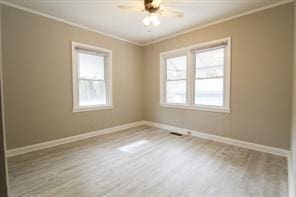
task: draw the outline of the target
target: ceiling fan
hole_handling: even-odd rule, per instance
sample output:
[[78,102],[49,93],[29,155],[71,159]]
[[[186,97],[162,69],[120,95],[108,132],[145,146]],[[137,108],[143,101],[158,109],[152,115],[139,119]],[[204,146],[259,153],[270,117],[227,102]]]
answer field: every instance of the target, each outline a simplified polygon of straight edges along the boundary
[[131,6],[125,5],[119,5],[118,7],[122,9],[134,11],[144,12],[148,12],[148,14],[143,20],[143,24],[146,26],[156,26],[160,24],[160,20],[159,20],[158,16],[167,16],[182,17],[183,15],[183,13],[181,12],[165,8],[160,8],[161,0],[144,0],[144,7]]

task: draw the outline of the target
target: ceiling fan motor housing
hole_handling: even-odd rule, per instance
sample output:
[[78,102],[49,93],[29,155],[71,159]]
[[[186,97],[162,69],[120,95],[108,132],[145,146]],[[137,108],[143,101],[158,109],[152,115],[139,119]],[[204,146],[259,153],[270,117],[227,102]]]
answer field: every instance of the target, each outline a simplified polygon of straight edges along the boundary
[[158,4],[157,8],[153,3],[153,0],[144,0],[145,10],[149,12],[149,13],[153,13],[158,11],[160,6]]

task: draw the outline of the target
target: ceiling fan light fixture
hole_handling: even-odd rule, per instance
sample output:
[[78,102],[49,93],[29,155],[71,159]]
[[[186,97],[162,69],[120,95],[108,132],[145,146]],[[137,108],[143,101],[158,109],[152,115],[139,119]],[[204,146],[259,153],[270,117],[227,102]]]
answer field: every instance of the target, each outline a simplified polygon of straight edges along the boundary
[[153,0],[151,4],[153,5],[151,6],[158,7],[159,7],[161,3],[161,0]]
[[153,13],[150,14],[143,19],[143,24],[146,26],[158,26],[160,23],[160,21],[157,15]]

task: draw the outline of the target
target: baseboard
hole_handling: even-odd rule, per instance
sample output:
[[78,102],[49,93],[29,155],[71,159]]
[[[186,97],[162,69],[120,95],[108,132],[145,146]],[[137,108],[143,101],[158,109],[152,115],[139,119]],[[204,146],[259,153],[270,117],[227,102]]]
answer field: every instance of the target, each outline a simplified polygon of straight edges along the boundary
[[296,170],[296,169],[293,168],[292,156],[291,153],[288,156],[287,163],[288,161],[288,175],[289,191],[289,197],[296,197],[296,177],[294,176],[295,174],[294,175],[294,170]]
[[82,134],[64,138],[59,139],[45,142],[31,145],[18,148],[12,149],[6,151],[6,155],[7,157],[11,157],[39,150],[56,146],[64,144],[81,140],[101,135],[109,133],[111,133],[127,129],[143,125],[145,124],[144,121],[139,121],[137,122],[131,123],[118,126],[95,131]]
[[223,137],[206,133],[204,132],[196,131],[188,129],[162,124],[156,123],[154,122],[144,121],[144,124],[150,126],[161,128],[170,131],[172,131],[184,134],[189,134],[190,132],[190,135],[198,137],[215,141],[227,144],[229,144],[241,147],[250,149],[267,153],[285,157],[288,157],[289,153],[289,150],[281,149],[273,147],[261,145],[244,141],[239,140],[231,138]]
[[287,157],[288,168],[289,186],[289,197],[295,197],[296,188],[295,187],[296,182],[293,171],[292,162],[290,151],[273,147],[261,145],[244,141],[234,139],[210,134],[203,132],[163,124],[147,121],[139,121],[133,123],[121,125],[116,127],[108,128],[79,135],[69,137],[50,141],[45,142],[23,147],[12,149],[6,151],[6,156],[11,157],[39,150],[56,146],[85,139],[101,135],[115,132],[135,127],[143,125],[151,126],[163,129],[168,131],[172,131],[183,134],[190,134],[190,135],[219,142],[233,145],[250,149],[263,152],[280,156]]
[[165,130],[172,131],[184,134],[190,133],[190,135],[219,142],[238,146],[254,150],[272,154],[281,156],[286,157],[290,154],[288,150],[271,147],[243,141],[225,137],[223,137],[206,133],[178,127],[147,121],[139,121],[134,123],[126,124],[114,127],[86,133],[79,135],[69,137],[40,143],[22,147],[8,150],[6,152],[6,157],[10,157],[22,154],[39,150],[56,146],[89,138],[109,133],[115,132],[126,129],[138,126],[145,125],[161,128]]
[[154,122],[144,121],[144,125],[151,126],[163,129],[168,131],[172,131],[183,134],[190,134],[190,135],[198,137],[215,141],[227,144],[229,144],[237,146],[267,153],[284,157],[287,157],[288,173],[289,196],[290,197],[296,197],[296,177],[294,177],[294,175],[293,170],[296,170],[296,169],[293,169],[293,165],[292,163],[291,154],[289,150],[281,149],[273,147],[261,145],[244,141],[234,139],[210,134],[203,132],[196,131],[188,129],[176,127],[174,126],[156,123]]

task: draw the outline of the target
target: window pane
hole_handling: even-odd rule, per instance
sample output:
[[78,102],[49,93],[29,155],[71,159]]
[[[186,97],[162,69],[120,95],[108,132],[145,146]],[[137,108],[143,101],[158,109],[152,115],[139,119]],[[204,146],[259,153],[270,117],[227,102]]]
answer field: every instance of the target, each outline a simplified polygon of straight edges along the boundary
[[211,66],[213,67],[202,67],[197,69],[196,72],[196,78],[201,78],[218,77],[223,77],[224,73],[224,67],[222,66],[215,66],[217,67]]
[[166,102],[169,103],[186,103],[186,80],[180,80],[178,81],[167,81],[166,84]]
[[79,78],[88,79],[104,79],[104,72],[105,74],[104,67],[105,61],[103,56],[87,54],[78,52],[79,68]]
[[167,80],[185,79],[186,79],[186,66],[187,68],[186,60],[186,56],[179,56],[181,57],[169,58],[167,60]]
[[201,105],[218,106],[223,106],[223,78],[220,78],[216,79],[209,79],[195,80],[195,104]]
[[105,91],[106,93],[105,86],[105,81],[85,80],[79,80],[79,106],[87,106],[98,105],[107,104],[106,101],[106,96]]
[[226,48],[220,48],[216,49],[212,49],[204,51],[196,52],[196,67],[197,69],[205,67],[212,67],[223,66],[224,64],[224,49]]

